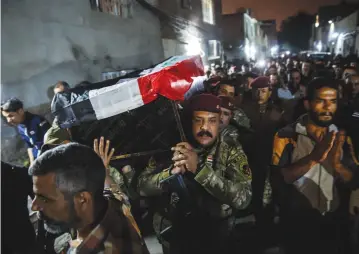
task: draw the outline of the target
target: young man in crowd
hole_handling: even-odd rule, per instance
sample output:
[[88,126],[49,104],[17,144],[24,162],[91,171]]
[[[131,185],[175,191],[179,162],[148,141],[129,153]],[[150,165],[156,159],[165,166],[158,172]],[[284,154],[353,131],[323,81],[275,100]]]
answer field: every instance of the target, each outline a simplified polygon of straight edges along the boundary
[[283,232],[285,247],[289,254],[296,253],[349,253],[345,247],[348,236],[346,227],[348,206],[348,197],[351,189],[359,188],[359,163],[353,155],[353,148],[349,137],[332,123],[337,110],[338,92],[336,83],[332,80],[321,78],[316,78],[308,86],[309,113],[303,116],[296,122],[284,128],[277,133],[274,140],[272,162],[276,167],[277,181],[272,184],[277,188],[274,192],[281,209],[281,218],[284,228]]
[[7,121],[11,125],[16,127],[22,139],[24,140],[28,147],[28,155],[31,164],[38,156],[42,146],[45,133],[50,128],[50,124],[41,116],[33,114],[24,110],[22,101],[16,98],[11,98],[1,105],[1,111],[2,115]]

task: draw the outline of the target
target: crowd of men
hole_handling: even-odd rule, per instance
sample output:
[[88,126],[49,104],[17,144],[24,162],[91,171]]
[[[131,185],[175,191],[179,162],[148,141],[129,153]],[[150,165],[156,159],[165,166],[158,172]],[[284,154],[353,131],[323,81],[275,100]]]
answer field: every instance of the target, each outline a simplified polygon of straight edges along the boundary
[[[114,150],[106,137],[98,137],[92,148],[78,143],[70,129],[60,129],[56,120],[50,125],[43,117],[26,112],[20,99],[12,98],[1,104],[2,117],[10,124],[15,126],[28,147],[30,168],[21,168],[2,162],[2,185],[6,187],[2,192],[3,253],[150,253],[143,239],[141,216],[133,216],[133,202],[143,199],[150,200],[149,207],[153,229],[166,254],[209,253],[262,253],[269,248],[276,246],[278,253],[325,253],[346,254],[359,253],[359,116],[359,74],[356,60],[337,59],[323,63],[289,58],[285,59],[269,59],[266,70],[260,70],[249,64],[244,64],[240,72],[236,72],[233,67],[214,67],[187,92],[185,101],[178,104],[186,138],[184,142],[173,144],[171,157],[163,158],[154,156],[150,158],[146,167],[135,172],[128,166],[116,169],[110,165]],[[32,208],[39,216],[35,232],[25,205],[28,194],[33,198]],[[57,82],[53,93],[66,93],[72,90],[66,82]]]

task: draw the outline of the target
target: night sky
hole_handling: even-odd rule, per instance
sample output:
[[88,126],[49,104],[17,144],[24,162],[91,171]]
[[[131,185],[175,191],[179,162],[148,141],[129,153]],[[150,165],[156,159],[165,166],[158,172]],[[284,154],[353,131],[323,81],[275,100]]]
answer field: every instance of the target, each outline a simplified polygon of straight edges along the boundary
[[[300,10],[303,10],[313,14],[316,12],[319,6],[337,4],[341,2],[341,0],[222,0],[223,8],[223,14],[232,13],[236,11],[239,7],[251,8],[253,13],[257,19],[261,20],[264,19],[277,19],[277,29],[279,29],[281,24],[282,20],[288,17],[293,15]],[[356,0],[347,0],[347,2],[356,2]]]

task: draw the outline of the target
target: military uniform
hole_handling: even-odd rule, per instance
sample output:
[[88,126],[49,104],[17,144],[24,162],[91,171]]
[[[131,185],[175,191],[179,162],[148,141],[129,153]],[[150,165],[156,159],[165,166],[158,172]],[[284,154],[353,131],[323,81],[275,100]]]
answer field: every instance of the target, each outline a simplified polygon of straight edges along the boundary
[[[184,177],[191,199],[191,215],[182,218],[180,222],[181,226],[174,229],[174,235],[182,232],[193,237],[185,237],[183,234],[181,238],[172,238],[171,244],[181,249],[178,253],[208,253],[203,251],[215,252],[215,249],[210,249],[231,232],[231,219],[234,215],[234,210],[246,208],[250,203],[252,194],[251,187],[251,172],[248,165],[247,158],[239,144],[227,142],[219,139],[210,149],[200,149],[197,151],[198,155],[198,169],[196,174],[189,173]],[[166,190],[160,182],[171,175],[168,169],[156,173],[156,162],[152,159],[149,164],[139,177],[138,184],[139,193],[144,196],[156,196],[163,195]],[[178,243],[182,239],[187,239],[182,242]],[[159,228],[160,232],[164,228]]]
[[230,124],[231,125],[226,126],[220,133],[220,137],[222,141],[227,142],[235,142],[239,145],[241,144],[238,142],[239,136],[239,132],[237,128]]
[[250,129],[250,120],[247,116],[245,112],[241,109],[239,108],[235,108],[233,111],[233,116],[232,120],[238,124],[239,126],[244,127],[248,129]]

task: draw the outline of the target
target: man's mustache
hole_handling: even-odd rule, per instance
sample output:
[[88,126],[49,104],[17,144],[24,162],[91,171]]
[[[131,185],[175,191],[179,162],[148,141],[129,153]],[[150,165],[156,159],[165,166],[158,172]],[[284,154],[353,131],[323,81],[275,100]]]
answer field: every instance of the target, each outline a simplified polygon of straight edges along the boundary
[[201,131],[196,135],[200,137],[207,136],[213,138],[213,135],[208,131],[202,130],[204,131]]

